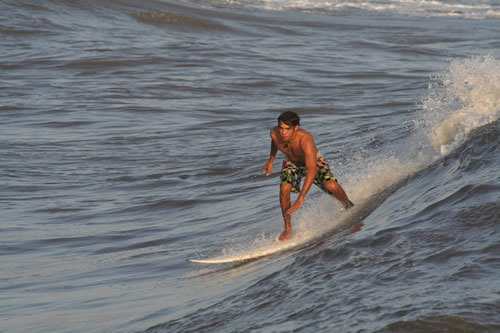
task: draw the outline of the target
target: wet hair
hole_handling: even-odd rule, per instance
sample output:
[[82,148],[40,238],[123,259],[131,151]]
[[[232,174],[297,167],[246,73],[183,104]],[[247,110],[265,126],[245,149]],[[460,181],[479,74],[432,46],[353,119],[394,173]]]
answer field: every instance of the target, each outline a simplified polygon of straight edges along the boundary
[[295,126],[299,125],[300,121],[300,117],[294,112],[290,111],[288,111],[281,113],[281,114],[278,118],[278,125],[282,122],[289,126]]

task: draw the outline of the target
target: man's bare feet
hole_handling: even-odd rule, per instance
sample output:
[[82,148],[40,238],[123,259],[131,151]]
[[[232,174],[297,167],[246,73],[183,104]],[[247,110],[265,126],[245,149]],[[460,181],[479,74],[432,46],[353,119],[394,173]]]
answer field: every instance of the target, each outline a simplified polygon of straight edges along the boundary
[[353,207],[354,205],[354,203],[350,200],[348,198],[346,202],[344,202],[344,206],[346,210],[347,210]]
[[291,230],[286,230],[280,235],[279,240],[281,242],[283,242],[289,239],[292,235],[292,234]]

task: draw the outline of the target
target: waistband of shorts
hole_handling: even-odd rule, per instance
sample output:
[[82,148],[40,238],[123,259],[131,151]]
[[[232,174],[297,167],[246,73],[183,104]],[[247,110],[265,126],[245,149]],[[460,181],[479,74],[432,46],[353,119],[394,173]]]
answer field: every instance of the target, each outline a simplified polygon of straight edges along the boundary
[[[292,163],[296,165],[305,166],[305,163],[303,162],[291,162],[290,160],[286,159],[284,159],[284,162],[287,162]],[[318,159],[324,159],[324,156],[320,153],[319,149],[316,155],[318,161]]]

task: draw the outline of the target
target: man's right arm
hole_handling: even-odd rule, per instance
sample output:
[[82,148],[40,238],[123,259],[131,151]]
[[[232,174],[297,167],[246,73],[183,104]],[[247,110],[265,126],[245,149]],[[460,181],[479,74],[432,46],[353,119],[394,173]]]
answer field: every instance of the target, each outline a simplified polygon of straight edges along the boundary
[[271,143],[270,156],[268,160],[264,166],[261,171],[261,173],[266,172],[266,175],[269,176],[273,171],[273,163],[278,149],[273,137],[273,133],[272,130],[270,135],[271,137]]

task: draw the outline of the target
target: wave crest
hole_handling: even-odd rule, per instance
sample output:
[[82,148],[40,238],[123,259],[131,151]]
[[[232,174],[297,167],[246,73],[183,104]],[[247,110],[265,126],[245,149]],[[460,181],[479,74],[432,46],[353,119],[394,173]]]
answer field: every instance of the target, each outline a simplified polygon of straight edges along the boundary
[[183,15],[157,11],[148,11],[144,12],[140,12],[133,15],[138,20],[145,23],[156,24],[160,24],[182,26],[187,27],[207,29],[216,30],[229,30],[226,26],[206,20],[201,19]]
[[427,112],[423,119],[430,130],[427,136],[433,148],[442,155],[447,154],[459,145],[472,130],[497,120],[500,113],[500,61],[488,55],[488,56],[466,58],[452,61],[447,72],[429,87],[430,92],[429,96],[423,103],[423,109]]

